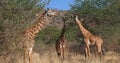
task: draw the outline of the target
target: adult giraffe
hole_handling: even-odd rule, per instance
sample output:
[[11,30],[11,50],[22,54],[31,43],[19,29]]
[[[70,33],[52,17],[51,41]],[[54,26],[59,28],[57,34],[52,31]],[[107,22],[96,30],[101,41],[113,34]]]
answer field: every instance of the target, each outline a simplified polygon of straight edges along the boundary
[[96,36],[94,35],[85,28],[84,27],[81,23],[79,19],[78,20],[78,16],[77,15],[75,19],[76,21],[76,22],[79,27],[79,28],[81,31],[84,37],[85,47],[85,54],[87,59],[90,55],[90,47],[88,46],[93,45],[95,45],[96,48],[98,53],[99,53],[101,58],[102,54],[102,51],[103,53],[102,48],[103,40],[100,36]]
[[24,56],[23,63],[27,63],[28,59],[29,61],[29,63],[33,63],[32,57],[32,53],[33,47],[35,43],[35,40],[34,39],[38,32],[39,32],[44,28],[45,28],[47,24],[48,24],[52,21],[51,17],[54,17],[56,14],[56,12],[51,10],[49,10],[45,11],[42,15],[38,15],[36,21],[32,23],[32,25],[24,30],[20,35],[21,39],[22,38],[20,43],[22,48],[23,48],[24,52]]

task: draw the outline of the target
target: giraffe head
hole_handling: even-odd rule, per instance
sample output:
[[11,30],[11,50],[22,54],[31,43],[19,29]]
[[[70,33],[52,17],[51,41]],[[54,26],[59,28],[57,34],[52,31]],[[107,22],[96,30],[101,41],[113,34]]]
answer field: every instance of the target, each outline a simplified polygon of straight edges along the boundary
[[[54,10],[49,9],[45,10],[42,14],[43,15],[46,17],[53,17],[57,16],[57,12],[58,14],[57,10]],[[34,16],[39,17],[42,15],[39,13],[38,13]]]
[[54,17],[57,17],[58,13],[58,11],[56,10],[46,9],[48,10],[42,10],[41,13],[38,13],[35,15],[39,23],[39,19],[40,21],[43,17],[43,20],[45,17],[46,21],[46,24],[52,22],[50,21],[54,21]]
[[76,22],[79,22],[78,16],[76,14],[75,18]]
[[75,19],[77,23],[79,21],[84,22],[84,18],[81,18],[80,21],[78,15],[75,15]]
[[48,17],[56,16],[57,15],[57,11],[53,10],[47,10],[46,15]]

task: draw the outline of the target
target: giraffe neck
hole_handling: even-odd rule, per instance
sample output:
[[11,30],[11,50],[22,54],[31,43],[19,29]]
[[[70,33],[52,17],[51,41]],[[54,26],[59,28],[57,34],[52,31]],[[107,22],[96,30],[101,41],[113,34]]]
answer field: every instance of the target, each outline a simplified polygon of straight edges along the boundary
[[78,23],[79,28],[81,31],[84,37],[85,37],[89,34],[91,34],[81,23],[77,17],[76,20],[77,25]]
[[47,18],[44,13],[40,16],[39,16],[35,22],[33,22],[33,24],[28,28],[24,31],[26,36],[32,38],[34,38],[38,32],[44,28],[45,28],[46,24],[50,21],[47,20]]
[[66,25],[65,24],[65,20],[63,26],[60,36],[60,38],[63,37],[64,38],[65,31]]

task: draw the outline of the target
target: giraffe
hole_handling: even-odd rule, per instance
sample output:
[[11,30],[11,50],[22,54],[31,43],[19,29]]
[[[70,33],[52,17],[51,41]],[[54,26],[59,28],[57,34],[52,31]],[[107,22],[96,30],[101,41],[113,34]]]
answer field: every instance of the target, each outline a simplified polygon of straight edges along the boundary
[[63,17],[63,23],[64,21],[63,27],[61,33],[59,37],[56,41],[56,42],[55,46],[56,50],[60,63],[63,63],[65,50],[65,46],[66,42],[65,36],[64,33],[65,35],[65,30],[66,24],[65,23],[65,19]]
[[79,27],[79,28],[81,31],[84,37],[85,47],[85,54],[87,59],[90,55],[90,50],[89,46],[91,45],[95,45],[96,48],[98,53],[99,53],[100,57],[102,56],[102,51],[103,53],[102,49],[103,39],[99,36],[94,35],[85,28],[84,27],[81,23],[79,19],[78,20],[78,16],[77,15],[75,19],[76,21],[76,22]]
[[22,44],[22,47],[24,51],[24,56],[23,63],[27,63],[29,58],[29,63],[33,63],[32,56],[32,52],[35,42],[35,40],[34,39],[38,32],[45,28],[47,24],[48,24],[52,21],[51,18],[53,18],[56,12],[53,12],[52,10],[48,10],[46,11],[41,15],[37,16],[37,20],[36,18],[35,22],[33,22],[31,26],[25,29],[20,35],[23,39],[21,40],[20,44]]

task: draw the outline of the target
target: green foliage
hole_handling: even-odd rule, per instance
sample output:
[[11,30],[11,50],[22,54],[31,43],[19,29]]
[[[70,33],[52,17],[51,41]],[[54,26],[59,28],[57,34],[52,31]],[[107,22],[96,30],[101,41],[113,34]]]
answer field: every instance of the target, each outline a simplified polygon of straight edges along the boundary
[[[50,0],[0,0],[0,56],[9,55],[12,55],[8,57],[9,60],[10,58],[10,60],[14,58],[15,60],[15,58],[16,57],[12,56],[13,54],[11,53],[18,54],[18,51],[15,51],[17,48],[16,44],[18,44],[17,40],[19,35],[25,28],[29,26],[35,17],[35,14],[39,12],[40,13],[44,8],[45,10],[46,4],[47,6]],[[11,63],[17,63],[15,62],[8,62]],[[4,63],[7,63],[7,59],[6,62]],[[6,58],[2,58],[5,59],[6,59]]]
[[79,34],[79,29],[75,26],[77,25],[69,25],[68,27],[67,25],[66,32],[66,39],[69,41],[75,41],[76,39],[77,34]]
[[[75,0],[75,2],[72,6],[71,4],[71,8],[72,14],[77,15],[80,17],[78,18],[83,18],[84,20],[84,25],[85,23],[88,27],[86,28],[90,29],[90,30],[93,34],[97,34],[101,35],[104,40],[105,44],[106,42],[108,46],[111,46],[111,48],[109,47],[110,49],[115,50],[120,48],[119,45],[120,37],[119,39],[120,35],[120,28],[119,30],[120,24],[120,3],[119,5],[120,1],[118,0]],[[94,23],[95,27],[91,27],[93,26],[90,24]]]
[[59,36],[61,31],[59,30],[54,26],[49,26],[47,27],[43,30],[39,32],[38,36],[36,38],[36,42],[42,43],[45,44],[51,44],[55,43],[55,42]]
[[103,38],[104,42],[104,45],[105,43],[109,50],[111,50],[118,51],[118,50],[120,47],[119,48],[120,42],[120,31],[119,26],[120,28],[120,22],[119,24],[113,25],[104,25],[97,27],[94,28],[95,33],[96,32],[99,32],[100,36]]
[[[28,27],[33,19],[34,17],[35,19],[35,14],[41,11],[41,9],[43,9],[45,5],[45,4],[46,3],[47,6],[48,2],[47,4],[46,2],[50,0],[45,1],[43,0],[39,2],[39,0],[2,0],[4,1],[0,1],[0,5],[1,3],[0,8],[1,12],[0,13],[0,18],[3,18],[1,19],[0,19],[0,23],[2,24],[0,24],[3,28],[4,27],[5,30],[9,30],[7,31],[12,33],[8,34],[14,36],[14,35],[18,34],[27,27]],[[9,24],[9,28],[8,26]],[[7,34],[9,33],[5,33]]]
[[119,5],[120,1],[116,0],[83,0],[85,1],[81,0],[76,0],[74,5],[71,6],[71,10],[75,13],[74,14],[80,15],[78,16],[82,16],[81,17],[86,19],[86,21],[91,22],[96,22],[100,24],[107,23],[112,23],[113,25],[119,22],[120,22],[119,20],[120,16],[120,10],[119,12],[120,8],[120,3]]
[[13,37],[13,39],[22,31],[27,27],[28,27],[33,19],[34,17],[35,19],[35,14],[39,12],[43,9],[44,9],[46,5],[47,5],[50,0],[4,0],[0,1],[0,11],[1,9],[0,16],[1,19],[0,20],[0,25],[2,28],[0,28],[0,30],[3,30],[4,29],[5,32],[3,33],[7,34],[4,36],[9,37]]

